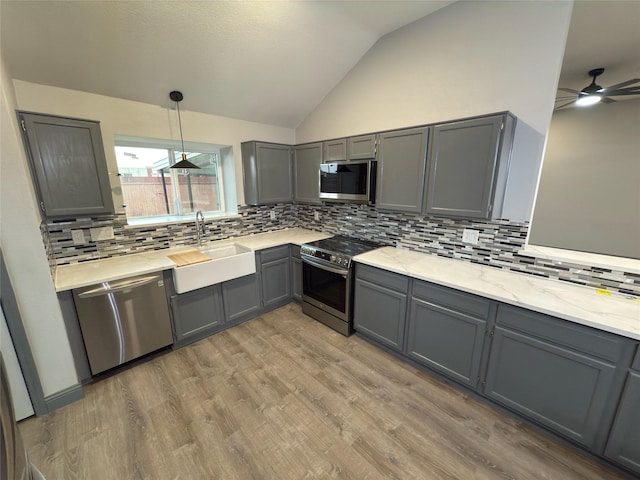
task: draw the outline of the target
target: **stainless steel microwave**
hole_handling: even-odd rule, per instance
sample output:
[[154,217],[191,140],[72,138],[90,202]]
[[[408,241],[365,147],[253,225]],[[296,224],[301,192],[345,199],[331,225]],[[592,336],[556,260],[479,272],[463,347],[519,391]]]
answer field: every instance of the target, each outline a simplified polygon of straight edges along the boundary
[[322,200],[367,203],[374,203],[375,199],[376,169],[377,165],[377,161],[359,161],[357,162],[345,162],[325,163],[320,165],[320,191],[319,198]]

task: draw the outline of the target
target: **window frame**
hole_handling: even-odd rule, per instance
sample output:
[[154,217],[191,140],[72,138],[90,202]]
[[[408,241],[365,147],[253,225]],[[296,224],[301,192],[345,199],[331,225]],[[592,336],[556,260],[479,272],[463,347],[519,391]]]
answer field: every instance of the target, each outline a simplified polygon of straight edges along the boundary
[[[228,169],[232,170],[232,178],[236,178],[233,165],[224,164],[223,150],[229,147],[219,145],[184,141],[184,148],[186,152],[215,154],[217,158],[216,176],[217,180],[219,209],[203,211],[205,218],[220,218],[238,215],[236,211],[228,210],[229,204],[228,187],[225,183],[225,179],[229,180]],[[182,144],[178,141],[114,135],[114,153],[116,147],[150,148],[161,149],[166,149],[170,159],[182,155]],[[134,226],[192,222],[195,212],[148,216],[130,217],[125,207],[125,212],[128,225]],[[179,189],[176,181],[172,183],[172,189]],[[180,201],[178,201],[177,211],[181,212]],[[172,177],[177,178],[178,172],[172,173]],[[116,165],[119,169],[116,156]],[[181,199],[179,193],[177,198]]]

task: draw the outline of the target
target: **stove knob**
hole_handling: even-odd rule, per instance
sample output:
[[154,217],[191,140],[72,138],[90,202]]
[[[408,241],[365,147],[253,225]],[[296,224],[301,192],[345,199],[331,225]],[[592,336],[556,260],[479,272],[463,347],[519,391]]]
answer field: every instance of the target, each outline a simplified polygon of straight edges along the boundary
[[330,260],[332,263],[336,263],[337,261],[337,257],[335,255],[331,255]]

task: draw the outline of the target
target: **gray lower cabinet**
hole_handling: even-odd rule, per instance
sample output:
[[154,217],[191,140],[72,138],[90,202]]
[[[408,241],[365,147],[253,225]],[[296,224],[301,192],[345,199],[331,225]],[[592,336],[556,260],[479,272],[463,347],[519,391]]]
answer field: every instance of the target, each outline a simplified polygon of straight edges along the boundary
[[286,145],[252,141],[241,143],[245,200],[247,204],[252,205],[270,204],[284,202],[291,202],[293,198],[293,183],[292,150],[290,146]]
[[292,292],[293,299],[299,302],[302,302],[303,286],[303,270],[302,261],[300,255],[300,246],[296,245],[290,245],[291,261],[291,270]]
[[180,347],[206,337],[222,328],[224,324],[224,315],[221,288],[220,283],[189,292],[177,295],[171,295],[170,302],[174,325],[175,342],[173,347]]
[[278,307],[287,303],[291,300],[290,261],[289,245],[284,245],[263,250],[259,252],[260,256],[261,291],[263,308],[269,310]]
[[501,212],[502,201],[506,184],[515,120],[511,115],[503,114],[466,120],[437,125],[433,128],[432,144],[429,158],[429,179],[427,189],[426,212],[431,215],[487,219]]
[[[486,376],[485,395],[560,434],[597,452],[602,453],[627,368],[631,361],[633,342],[627,339],[569,322],[515,307],[500,305],[498,311]],[[622,370],[618,365],[627,365]]]
[[490,313],[492,309],[492,302],[483,298],[420,281],[414,281],[410,309],[406,354],[411,358],[422,364],[453,378],[457,381],[476,389],[480,383],[480,370]]
[[636,356],[636,364],[631,368],[636,368],[636,371],[630,370],[627,375],[626,383],[620,401],[613,426],[609,436],[605,452],[605,456],[640,475],[640,347]]
[[323,156],[323,143],[314,143],[301,145],[294,147],[295,192],[294,199],[297,202],[314,203],[320,203],[319,194],[320,172],[320,166]]
[[426,177],[426,161],[429,133],[428,127],[381,133],[379,137],[376,196],[376,209],[419,213],[423,210],[424,193]]
[[19,112],[19,118],[22,125],[25,144],[35,182],[42,212],[47,217],[70,215],[109,215],[114,213],[114,207],[105,155],[99,122],[38,114]]
[[261,309],[260,286],[259,275],[255,273],[227,281],[221,284],[225,318],[225,324],[231,324],[238,323],[256,316],[260,313]]
[[401,275],[362,265],[356,264],[354,319],[354,328],[357,333],[364,335],[399,352],[403,351],[404,343],[406,315],[408,292],[408,278]]

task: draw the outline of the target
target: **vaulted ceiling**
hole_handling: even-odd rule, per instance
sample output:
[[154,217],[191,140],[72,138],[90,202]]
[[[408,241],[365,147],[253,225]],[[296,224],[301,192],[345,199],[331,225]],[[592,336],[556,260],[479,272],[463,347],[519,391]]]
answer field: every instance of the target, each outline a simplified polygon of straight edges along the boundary
[[380,37],[454,2],[450,1],[176,1],[21,1],[1,0],[0,5],[0,25],[2,57],[12,78],[164,106],[172,106],[167,93],[178,88],[184,95],[182,109],[294,128],[313,110]]
[[[595,68],[604,67],[605,71],[598,79],[598,84],[605,86],[613,85],[634,78],[640,78],[640,0],[615,0],[595,1],[577,0],[574,4],[561,73],[558,86],[580,90],[592,82],[587,72]],[[626,97],[631,99],[636,97]]]

